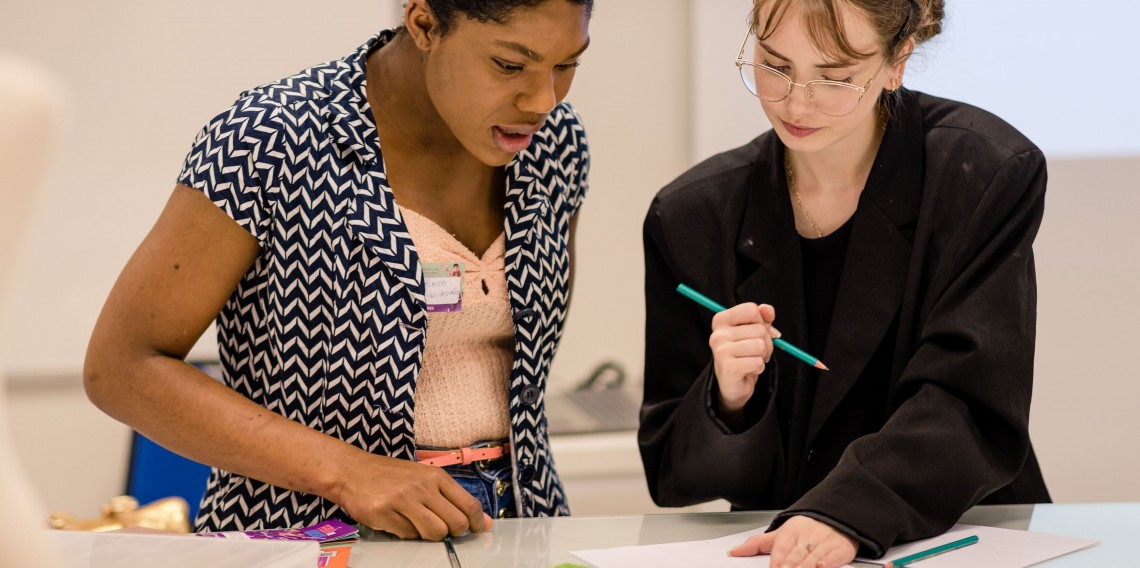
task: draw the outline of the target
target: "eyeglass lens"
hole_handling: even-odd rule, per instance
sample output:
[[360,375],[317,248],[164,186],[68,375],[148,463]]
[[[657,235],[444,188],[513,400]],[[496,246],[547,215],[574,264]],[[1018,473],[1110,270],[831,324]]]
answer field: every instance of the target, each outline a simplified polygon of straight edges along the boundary
[[[860,102],[861,96],[858,90],[837,84],[816,82],[808,85],[806,96],[811,105],[821,113],[832,116],[840,116],[851,113]],[[765,66],[742,64],[740,68],[741,77],[746,87],[752,94],[765,101],[778,102],[788,96],[792,87],[790,79]]]

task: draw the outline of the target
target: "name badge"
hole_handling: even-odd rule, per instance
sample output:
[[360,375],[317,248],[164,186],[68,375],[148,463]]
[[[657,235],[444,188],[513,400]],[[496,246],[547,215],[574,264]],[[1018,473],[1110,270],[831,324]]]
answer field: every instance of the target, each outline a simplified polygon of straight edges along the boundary
[[423,263],[427,308],[427,312],[452,312],[461,311],[463,275],[465,268],[464,263],[455,262],[451,263],[429,263]]

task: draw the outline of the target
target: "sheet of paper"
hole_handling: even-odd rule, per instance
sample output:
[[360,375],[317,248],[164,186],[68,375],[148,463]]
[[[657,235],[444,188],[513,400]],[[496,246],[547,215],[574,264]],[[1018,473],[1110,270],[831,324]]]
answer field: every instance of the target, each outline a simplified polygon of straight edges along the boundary
[[743,557],[728,557],[726,551],[743,543],[750,536],[763,533],[767,526],[752,530],[716,539],[652,545],[632,546],[604,549],[571,551],[571,554],[597,568],[628,568],[632,566],[652,566],[656,568],[690,568],[694,566],[705,568],[769,568],[769,556]]
[[[972,535],[980,537],[978,543],[923,560],[921,568],[959,568],[963,566],[974,568],[1018,568],[1038,563],[1098,544],[1096,540],[1053,535],[1044,533],[968,525],[956,525],[942,536],[893,547],[884,558],[873,560],[861,558],[856,560],[883,565],[892,560]],[[765,568],[769,566],[768,556],[745,558],[727,557],[727,550],[741,544],[750,536],[762,533],[767,527],[757,529],[712,540],[695,541],[589,550],[571,551],[573,555],[597,568],[627,568],[631,566],[653,566],[657,568],[700,566],[711,568]]]
[[44,532],[49,544],[62,562],[61,566],[75,567],[162,568],[240,567],[245,568],[316,568],[320,553],[319,544],[314,541],[296,541],[201,538],[181,534],[173,536],[152,534],[100,533],[49,529]]
[[893,547],[888,552],[882,559],[874,560],[858,559],[862,561],[880,564],[975,534],[980,538],[976,544],[922,560],[920,568],[939,568],[968,566],[972,568],[1017,568],[1038,563],[1096,545],[1099,541],[1091,539],[1067,537],[1038,532],[959,524],[941,536]]

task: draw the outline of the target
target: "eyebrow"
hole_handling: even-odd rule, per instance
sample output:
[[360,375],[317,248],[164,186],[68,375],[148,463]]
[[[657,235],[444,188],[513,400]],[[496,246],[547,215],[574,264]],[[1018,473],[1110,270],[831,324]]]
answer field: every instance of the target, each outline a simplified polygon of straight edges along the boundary
[[[533,61],[538,62],[542,62],[544,57],[531,49],[521,44],[514,42],[500,40],[496,40],[495,43],[500,46],[516,52]],[[590,44],[590,38],[587,38],[585,43],[577,51],[566,59],[573,59],[578,57],[587,49]]]
[[[859,63],[859,62],[851,60],[842,60],[834,62],[826,63],[814,66],[817,68],[822,69],[833,69],[850,67]],[[781,59],[791,62],[791,59],[781,54],[762,42],[760,42],[760,45],[764,50]]]

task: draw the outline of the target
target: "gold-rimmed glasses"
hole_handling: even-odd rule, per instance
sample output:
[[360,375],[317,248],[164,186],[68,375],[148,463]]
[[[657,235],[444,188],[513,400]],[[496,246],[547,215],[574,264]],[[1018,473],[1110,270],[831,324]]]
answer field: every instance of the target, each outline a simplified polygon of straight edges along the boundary
[[885,64],[886,57],[879,65],[870,79],[862,86],[850,83],[823,79],[797,83],[784,73],[766,64],[754,62],[744,59],[744,53],[750,38],[754,36],[750,30],[742,44],[735,62],[746,88],[755,96],[766,102],[778,102],[784,100],[791,92],[795,85],[804,88],[810,105],[824,115],[839,117],[847,115],[854,111]]

